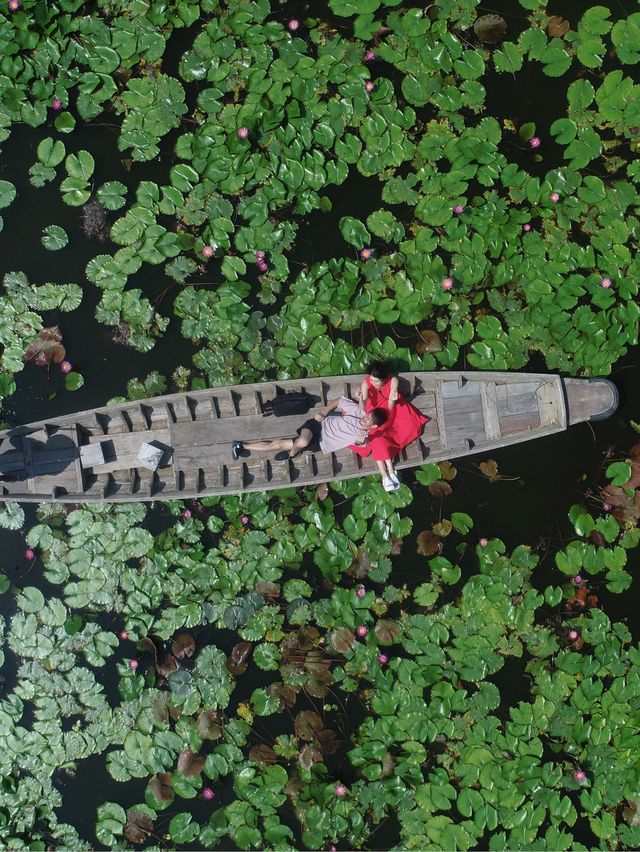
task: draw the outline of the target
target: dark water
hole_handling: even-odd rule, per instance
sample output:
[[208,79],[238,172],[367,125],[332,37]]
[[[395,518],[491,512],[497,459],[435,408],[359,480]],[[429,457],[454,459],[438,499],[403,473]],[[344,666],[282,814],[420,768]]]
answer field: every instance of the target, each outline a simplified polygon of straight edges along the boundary
[[[90,240],[82,234],[79,208],[68,207],[60,201],[59,180],[37,191],[28,184],[28,169],[36,160],[36,147],[42,137],[56,134],[52,126],[43,128],[18,127],[13,131],[0,172],[0,177],[15,182],[19,196],[3,214],[5,225],[0,237],[4,271],[23,270],[36,285],[50,281],[79,283],[86,292],[80,309],[71,315],[52,311],[44,317],[46,325],[60,324],[68,358],[85,377],[86,385],[76,393],[66,391],[61,373],[29,365],[16,377],[18,390],[5,404],[2,415],[9,423],[25,422],[104,404],[112,396],[125,394],[127,381],[156,369],[168,377],[179,364],[190,368],[195,347],[181,336],[176,317],[150,354],[141,354],[114,342],[112,330],[95,322],[94,311],[100,292],[83,277],[86,263],[97,254],[114,252],[113,244]],[[582,500],[586,486],[597,481],[604,467],[638,439],[628,420],[640,421],[638,347],[614,366],[612,377],[621,393],[620,409],[610,420],[590,425],[582,424],[558,435],[503,449],[493,455],[504,478],[492,485],[476,468],[486,455],[458,461],[453,495],[441,501],[416,486],[416,500],[404,511],[413,519],[413,531],[405,540],[402,555],[393,558],[392,584],[413,586],[427,579],[427,559],[416,554],[416,534],[455,511],[465,511],[474,518],[476,536],[499,536],[510,549],[521,543],[530,545],[542,557],[533,579],[538,588],[562,581],[553,561],[553,552],[574,536],[566,514],[571,504]],[[567,77],[549,81],[534,62],[517,76],[487,74],[488,114],[517,121],[536,121],[537,133],[545,138],[542,163],[535,164],[527,151],[504,150],[508,157],[536,174],[561,164],[561,150],[549,140],[550,123],[565,113]],[[380,183],[353,170],[346,185],[328,190],[334,211],[299,217],[300,232],[290,261],[293,275],[301,265],[354,251],[342,241],[337,223],[343,214],[364,218],[380,205]],[[55,779],[65,798],[58,817],[75,825],[83,837],[93,840],[96,802],[117,801],[125,808],[142,802],[146,781],[115,782],[107,773],[104,754],[81,762],[74,777],[61,773]],[[133,188],[143,178],[165,183],[173,160],[169,137],[163,141],[160,159],[126,169],[116,145],[116,128],[107,124],[81,126],[69,137],[63,137],[68,153],[84,148],[91,151],[96,159],[95,188],[107,180],[119,180]],[[41,562],[27,563],[23,555],[25,544],[22,534],[0,530],[5,572],[16,585],[36,585],[49,595],[61,592],[43,579]],[[128,286],[137,287],[166,315],[180,286],[165,277],[160,268],[144,265]],[[625,619],[636,640],[640,639],[640,622],[632,595],[612,595],[598,588],[601,603],[612,619]],[[527,700],[528,684],[521,661],[511,661],[493,678],[507,701]],[[191,800],[193,817],[203,824],[214,808],[232,801],[231,780],[216,787],[216,801]],[[501,12],[509,22],[508,38],[514,40],[527,23],[523,13],[508,0],[500,0],[480,12]],[[63,226],[71,240],[61,252],[49,253],[40,244],[42,228],[53,223]],[[177,72],[177,58],[193,38],[194,28],[174,34],[164,66],[168,74]],[[397,841],[397,822],[392,816],[375,831],[369,848],[387,848]],[[245,699],[265,675],[252,666],[233,697],[234,702]],[[104,684],[111,703],[117,701],[116,655],[104,671]],[[313,11],[349,36],[350,28],[344,19],[332,17],[325,3],[314,4]],[[2,671],[8,688],[15,677],[18,662],[9,653]],[[283,4],[277,15],[304,17],[304,3]],[[230,651],[231,635],[202,635],[201,639]],[[160,836],[166,820],[186,805],[179,800],[158,819]],[[632,11],[632,3],[611,2],[614,17]],[[575,12],[554,1],[548,9],[571,19]],[[0,597],[3,616],[12,616],[12,596]],[[363,711],[351,699],[348,707],[352,726]],[[631,572],[640,568],[640,556],[632,550],[629,557]],[[35,507],[27,507],[27,528],[35,522]],[[537,357],[527,369],[544,370],[543,360]],[[191,103],[198,84],[185,87]],[[414,487],[413,474],[406,472],[405,481]],[[378,65],[373,76],[389,70]],[[365,329],[367,339],[376,332]],[[627,66],[624,73],[638,72]]]

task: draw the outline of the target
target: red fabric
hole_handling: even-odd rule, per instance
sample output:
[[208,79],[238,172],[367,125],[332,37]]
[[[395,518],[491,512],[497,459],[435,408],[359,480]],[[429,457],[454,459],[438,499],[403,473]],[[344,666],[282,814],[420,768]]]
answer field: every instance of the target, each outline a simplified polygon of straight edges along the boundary
[[419,437],[425,424],[431,419],[424,415],[398,392],[398,399],[393,408],[389,409],[389,396],[391,388],[391,379],[387,380],[378,390],[366,376],[368,393],[365,408],[367,412],[375,408],[381,408],[387,411],[389,415],[387,421],[381,426],[369,433],[369,442],[366,446],[351,445],[350,449],[362,456],[373,454],[374,459],[382,461],[393,458],[398,455],[401,450]]

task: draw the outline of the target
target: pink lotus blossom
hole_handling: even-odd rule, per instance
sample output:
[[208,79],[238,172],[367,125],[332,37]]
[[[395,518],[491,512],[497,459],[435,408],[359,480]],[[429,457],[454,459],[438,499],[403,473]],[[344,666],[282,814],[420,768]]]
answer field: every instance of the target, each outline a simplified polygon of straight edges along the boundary
[[488,538],[484,537],[483,537],[479,539],[479,546],[483,547],[487,546],[489,542]]
[[34,560],[36,556],[35,551],[31,548],[27,548],[24,552],[24,558],[27,560]]
[[73,366],[71,362],[67,360],[63,360],[60,365],[60,369],[62,373],[66,375],[73,370]]
[[245,515],[242,516],[240,520],[243,525],[248,525],[250,521],[250,520],[249,516],[245,514]]
[[453,209],[454,214],[457,215],[461,215],[464,211],[465,207],[461,204],[456,204]]
[[612,282],[610,278],[606,277],[603,277],[600,281],[600,286],[604,289],[608,289],[612,286]]
[[578,574],[574,576],[573,575],[572,580],[573,584],[577,586],[582,585],[584,582],[584,578],[580,575]]
[[549,196],[550,199],[553,203],[557,203],[560,199],[560,194],[557,192],[552,192]]
[[531,230],[531,226],[529,223],[525,223],[523,226],[523,231],[528,232]]
[[576,783],[580,784],[584,783],[587,779],[586,773],[583,770],[579,769],[573,772],[573,778]]
[[121,640],[126,640],[130,637],[129,636],[128,632],[125,630],[121,630],[118,635]]
[[440,285],[444,291],[450,291],[453,289],[454,283],[452,278],[448,277],[444,279],[443,280]]
[[237,130],[237,135],[241,140],[245,140],[248,138],[249,134],[249,129],[246,127],[242,127]]
[[258,268],[260,272],[265,273],[268,269],[268,265],[263,261],[262,261],[258,263]]
[[58,111],[61,110],[63,105],[61,100],[57,98],[53,98],[52,102],[51,103],[51,107],[54,111]]
[[208,244],[204,245],[200,251],[201,255],[205,258],[208,259],[214,256],[215,252],[215,246]]
[[338,783],[335,787],[335,795],[340,798],[344,797],[348,791],[346,786],[342,783]]
[[385,665],[388,663],[388,659],[389,659],[387,655],[383,653],[380,653],[377,658],[378,663],[381,665]]
[[255,259],[260,260],[265,258],[265,252],[261,250],[256,250],[255,253]]
[[574,629],[570,629],[568,632],[568,638],[571,642],[575,642],[576,641],[580,638],[580,634],[578,630]]
[[20,5],[19,0],[8,0],[8,9],[13,12],[17,11],[19,9]]
[[187,520],[191,518],[192,517],[192,513],[188,508],[187,510],[186,508],[182,510],[181,515],[182,518]]
[[367,635],[368,631],[368,628],[364,625],[359,625],[356,629],[356,634],[359,638],[363,638]]
[[372,93],[375,89],[375,84],[372,80],[367,80],[364,84],[364,88],[367,93]]
[[372,255],[372,251],[371,248],[365,247],[360,250],[359,254],[360,258],[364,260],[368,260]]
[[288,21],[287,26],[290,32],[296,32],[299,28],[300,24],[299,20],[293,18]]
[[138,661],[134,659],[133,659],[128,662],[128,666],[131,670],[135,672],[138,669],[139,665]]
[[539,137],[535,136],[529,140],[529,144],[530,148],[535,149],[539,148],[541,144],[541,140]]
[[359,598],[363,598],[366,594],[366,589],[361,586],[356,589],[356,596]]
[[370,49],[368,49],[364,54],[363,61],[366,63],[372,61],[376,59],[376,55],[374,50]]
[[202,798],[209,801],[215,798],[215,793],[213,789],[206,786],[202,788],[201,793]]

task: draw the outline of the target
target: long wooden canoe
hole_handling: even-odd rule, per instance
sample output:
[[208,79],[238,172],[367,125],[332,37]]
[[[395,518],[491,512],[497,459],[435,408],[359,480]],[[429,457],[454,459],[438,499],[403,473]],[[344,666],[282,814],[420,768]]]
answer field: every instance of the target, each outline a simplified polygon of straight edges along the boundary
[[[234,463],[229,450],[232,440],[269,439],[294,436],[296,428],[330,399],[354,395],[362,376],[346,376],[221,387],[114,405],[38,422],[0,432],[0,501],[75,503],[166,500],[302,486],[375,473],[375,463],[346,449],[329,455],[304,453],[291,462],[276,462],[270,453],[255,453]],[[401,469],[487,451],[559,432],[575,423],[607,417],[615,411],[619,399],[615,386],[607,379],[573,379],[547,374],[437,371],[405,374],[400,383],[407,397],[431,419],[420,438],[403,450],[396,466]],[[302,389],[319,398],[316,407],[306,416],[285,417],[263,416],[263,404],[277,393]],[[143,443],[163,452],[157,470],[148,469],[138,460]]]

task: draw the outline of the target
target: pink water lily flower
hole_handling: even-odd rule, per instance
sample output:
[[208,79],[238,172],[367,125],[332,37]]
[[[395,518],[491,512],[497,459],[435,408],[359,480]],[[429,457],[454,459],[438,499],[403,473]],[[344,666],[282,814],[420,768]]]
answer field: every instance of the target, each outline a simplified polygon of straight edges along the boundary
[[201,794],[202,798],[209,801],[215,799],[215,793],[212,788],[206,786],[202,788]]
[[525,223],[523,226],[523,231],[528,232],[531,230],[531,226],[529,223]]
[[577,586],[582,585],[584,582],[584,578],[580,575],[578,574],[574,576],[573,575],[572,580],[573,584]]
[[553,203],[557,203],[560,199],[560,194],[557,192],[552,192],[549,196],[550,199]]
[[571,642],[575,642],[576,641],[580,638],[580,634],[578,630],[574,629],[570,629],[568,632],[568,638]]
[[481,547],[485,547],[487,546],[489,542],[488,538],[484,537],[483,537],[479,539],[479,544]]
[[612,286],[612,282],[610,278],[606,277],[603,277],[600,281],[600,287],[605,288],[603,289],[608,289]]
[[245,525],[249,524],[250,520],[249,516],[247,515],[243,515],[240,520],[243,525]]
[[573,774],[573,778],[575,782],[580,784],[584,783],[587,779],[586,773],[581,769],[577,769]]
[[19,9],[20,5],[20,4],[19,0],[8,0],[8,9],[13,12],[17,11]]
[[287,26],[290,32],[295,32],[299,29],[300,25],[300,24],[299,20],[293,18],[288,21]]
[[138,669],[139,665],[138,661],[134,659],[133,659],[128,662],[128,666],[131,670],[135,672]]
[[375,89],[375,84],[373,81],[369,80],[364,83],[364,85],[365,91],[368,93],[372,93]]
[[27,560],[34,560],[36,555],[35,552],[32,548],[27,548],[24,552],[24,558]]
[[63,360],[60,365],[60,369],[62,373],[66,375],[73,370],[73,366],[71,362],[67,360]]
[[388,659],[389,659],[387,655],[383,653],[380,653],[377,658],[378,663],[381,665],[385,665],[388,663]]
[[237,135],[241,140],[245,140],[248,138],[249,134],[249,129],[246,127],[242,127],[237,130]]
[[367,635],[368,631],[368,628],[364,625],[359,625],[356,629],[356,634],[359,638],[363,638]]
[[464,211],[465,207],[461,204],[456,204],[453,209],[454,214],[457,215],[461,215]]
[[366,590],[365,588],[361,586],[356,589],[356,596],[359,598],[363,598],[366,594]]
[[363,59],[364,63],[370,62],[376,59],[376,55],[374,50],[370,49],[368,49],[365,53]]
[[539,148],[541,144],[541,140],[539,137],[535,136],[529,140],[529,144],[530,148],[535,149]]
[[181,513],[181,517],[186,520],[190,519],[192,516],[192,512],[188,509],[184,508]]
[[51,103],[51,107],[54,111],[58,111],[61,110],[63,105],[61,100],[57,98],[53,98],[52,102]]
[[454,283],[452,278],[448,277],[444,279],[443,280],[440,285],[444,291],[450,291],[453,289]]
[[127,640],[129,636],[128,632],[125,630],[121,630],[118,635],[121,640]]
[[372,249],[367,247],[360,249],[359,255],[362,260],[368,260],[372,255]]
[[208,244],[202,247],[200,251],[201,255],[205,258],[208,259],[214,256],[215,252],[215,246]]
[[335,787],[335,795],[340,798],[344,797],[348,791],[346,786],[342,783],[338,783]]

